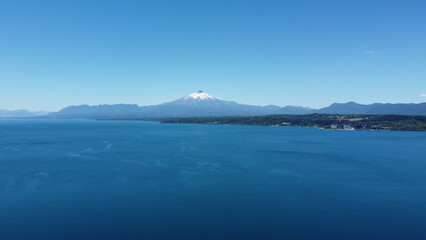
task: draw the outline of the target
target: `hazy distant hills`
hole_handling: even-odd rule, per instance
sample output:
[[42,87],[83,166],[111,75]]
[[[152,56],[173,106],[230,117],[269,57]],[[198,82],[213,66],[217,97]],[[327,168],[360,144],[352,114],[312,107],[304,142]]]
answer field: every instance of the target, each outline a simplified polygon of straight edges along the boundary
[[[241,104],[231,101],[227,101],[219,99],[201,91],[198,91],[184,97],[171,102],[156,105],[146,106],[140,106],[133,104],[100,105],[94,106],[84,105],[67,107],[57,112],[50,113],[45,117],[52,118],[67,118],[90,119],[148,119],[174,117],[194,117],[217,116],[249,116],[279,114],[309,114],[314,113],[337,114],[384,114],[407,115],[426,115],[426,103],[412,104],[386,104],[378,103],[367,105],[359,104],[354,102],[342,103],[335,103],[327,107],[319,109],[314,109],[295,106],[289,106],[281,107],[273,105],[263,106],[258,106]],[[21,117],[31,116],[21,112]]]
[[378,103],[367,105],[360,104],[353,102],[346,103],[335,103],[327,107],[314,111],[318,113],[339,114],[387,114],[410,115],[426,115],[426,103],[412,104],[388,104]]
[[101,119],[121,119],[144,118],[186,117],[203,116],[224,116],[247,115],[262,115],[274,113],[282,108],[274,105],[264,106],[257,106],[241,104],[231,101],[227,101],[219,99],[201,91],[196,92],[174,101],[157,105],[145,106],[140,106],[127,104],[107,105],[90,106],[86,105],[72,106],[65,108],[58,112],[49,114],[48,117],[63,118],[78,118]]
[[309,108],[305,107],[295,106],[283,106],[285,107],[281,107],[274,113],[277,114],[306,114],[315,113],[316,109]]
[[272,105],[266,106],[257,106],[241,104],[231,101],[227,101],[219,99],[201,91],[196,92],[174,101],[157,105],[147,106],[140,106],[129,104],[103,105],[92,106],[84,105],[67,107],[58,112],[49,114],[48,117],[59,118],[76,118],[99,119],[122,119],[145,118],[185,117],[222,116],[242,116],[257,115],[280,114],[304,114],[317,113],[340,114],[390,114],[413,115],[426,115],[426,103],[414,104],[379,104],[363,105],[352,102],[344,103],[335,103],[327,107],[319,109],[314,109],[295,106],[289,106],[281,107]]
[[36,112],[31,112],[27,110],[15,110],[11,111],[7,110],[1,110],[0,108],[0,118],[14,118],[31,117],[40,116],[48,114],[48,112],[44,112],[40,111]]
[[135,104],[116,104],[112,105],[102,105],[90,106],[88,105],[70,106],[63,109],[58,112],[51,113],[47,115],[48,117],[59,118],[66,118],[89,119],[95,119],[118,118],[124,118],[141,117],[141,107]]

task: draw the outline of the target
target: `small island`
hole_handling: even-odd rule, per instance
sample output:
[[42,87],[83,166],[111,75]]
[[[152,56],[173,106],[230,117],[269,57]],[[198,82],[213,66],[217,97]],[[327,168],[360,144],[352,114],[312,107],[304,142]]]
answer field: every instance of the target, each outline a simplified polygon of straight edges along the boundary
[[162,119],[161,123],[201,124],[218,124],[241,125],[272,126],[287,126],[310,127],[317,127],[326,129],[345,130],[374,130],[397,131],[426,131],[426,116],[392,115],[367,115],[345,114],[317,114],[295,115],[284,114],[284,115],[247,116],[225,117],[202,117],[180,118],[172,118]]

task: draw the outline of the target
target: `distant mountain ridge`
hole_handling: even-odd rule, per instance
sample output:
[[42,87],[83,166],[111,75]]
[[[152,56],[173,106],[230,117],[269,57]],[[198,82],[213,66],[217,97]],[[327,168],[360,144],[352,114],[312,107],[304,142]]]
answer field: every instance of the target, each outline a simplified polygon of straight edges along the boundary
[[0,109],[0,118],[14,118],[31,117],[40,116],[48,114],[48,112],[39,111],[33,112],[26,110],[21,109],[19,110],[4,110]]
[[135,104],[115,104],[111,105],[106,104],[93,106],[86,105],[70,106],[63,109],[58,112],[54,112],[46,115],[50,117],[61,118],[77,118],[88,119],[109,118],[113,117],[118,118],[124,118],[128,116],[132,116],[135,117],[139,115],[141,107]]
[[378,103],[366,105],[353,102],[343,103],[334,103],[327,107],[319,109],[314,109],[296,106],[287,106],[281,107],[273,105],[263,106],[258,106],[242,104],[232,101],[221,100],[200,90],[195,92],[174,101],[168,102],[162,104],[147,106],[140,106],[133,104],[100,105],[94,106],[84,105],[67,107],[57,112],[48,114],[47,117],[52,118],[72,118],[95,119],[147,119],[177,117],[195,117],[218,116],[249,116],[279,114],[309,114],[316,113],[339,114],[384,114],[407,115],[426,115],[426,103],[412,104],[386,104]]
[[48,117],[65,118],[84,118],[107,119],[152,118],[179,117],[210,116],[261,115],[269,114],[282,108],[281,107],[272,105],[264,106],[257,106],[241,104],[231,101],[227,101],[219,99],[200,90],[171,102],[156,105],[146,106],[141,106],[130,104],[102,105],[92,106],[85,105],[75,106],[71,106],[63,109],[58,112],[49,114]]
[[387,114],[410,115],[426,115],[426,103],[412,104],[399,104],[381,103],[377,103],[366,105],[353,102],[346,103],[334,103],[328,107],[323,108],[314,112],[320,113],[337,114]]

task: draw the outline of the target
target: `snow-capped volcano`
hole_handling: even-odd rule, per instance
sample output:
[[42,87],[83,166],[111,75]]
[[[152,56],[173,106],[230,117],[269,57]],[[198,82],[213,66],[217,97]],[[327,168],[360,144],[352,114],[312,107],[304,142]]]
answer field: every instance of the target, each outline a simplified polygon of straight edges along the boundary
[[219,100],[219,99],[210,95],[206,93],[201,90],[199,90],[195,92],[188,95],[184,97],[184,100],[188,100],[192,99],[197,100],[209,100],[207,99],[214,100]]
[[222,100],[204,92],[201,89],[195,92],[173,101],[157,105],[145,106],[140,107],[136,105],[110,105],[88,106],[75,106],[66,108],[57,113],[50,114],[53,116],[62,117],[70,116],[76,118],[95,118],[99,119],[112,118],[131,118],[153,118],[176,117],[190,117],[213,116],[233,116],[256,115],[273,114],[281,108],[277,106],[256,106],[241,104],[231,101]]
[[67,107],[57,112],[47,115],[48,118],[68,118],[91,119],[158,119],[176,117],[203,117],[226,116],[249,116],[279,114],[302,114],[319,113],[342,114],[391,114],[414,115],[426,115],[426,103],[414,104],[382,104],[362,105],[351,102],[344,104],[333,104],[328,107],[320,109],[312,109],[300,107],[290,106],[281,107],[272,105],[262,106],[258,106],[242,104],[232,101],[221,100],[200,90],[173,101],[156,105],[144,106],[139,106],[135,104],[124,104],[104,105],[90,106],[86,105],[72,106]]
[[273,106],[272,107],[268,106],[255,106],[240,104],[236,102],[232,101],[228,101],[220,99],[206,93],[201,90],[195,92],[174,101],[158,105],[156,109],[157,112],[167,113],[167,116],[218,116],[241,115],[248,115],[269,113],[275,110],[279,109],[279,107]]

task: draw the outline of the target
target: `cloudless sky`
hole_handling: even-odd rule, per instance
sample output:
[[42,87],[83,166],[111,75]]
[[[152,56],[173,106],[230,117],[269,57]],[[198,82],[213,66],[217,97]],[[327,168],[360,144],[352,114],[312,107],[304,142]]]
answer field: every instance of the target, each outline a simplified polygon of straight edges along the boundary
[[426,0],[345,0],[323,1],[317,0],[267,1],[234,0],[218,1],[187,0],[118,1],[83,1],[0,0],[0,109],[58,110],[69,105],[128,103],[148,105],[171,101],[200,89],[222,99],[257,105],[296,105],[312,107],[323,107],[335,102],[355,101],[361,103],[386,102],[425,102],[426,95]]

